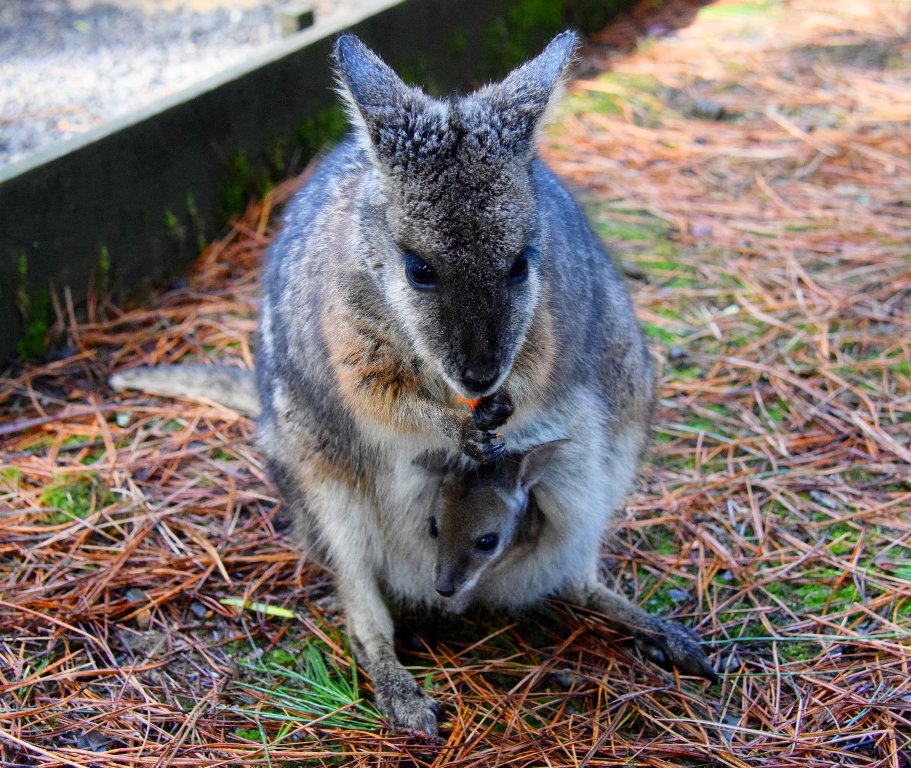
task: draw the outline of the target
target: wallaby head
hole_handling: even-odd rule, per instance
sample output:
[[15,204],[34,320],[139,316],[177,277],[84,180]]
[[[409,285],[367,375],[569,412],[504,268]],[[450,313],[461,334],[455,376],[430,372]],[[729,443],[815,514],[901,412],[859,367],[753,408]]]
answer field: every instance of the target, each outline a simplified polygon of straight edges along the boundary
[[476,466],[467,471],[445,461],[444,455],[430,454],[421,462],[430,469],[443,475],[427,532],[436,543],[434,586],[436,592],[457,604],[463,603],[482,575],[501,561],[520,536],[534,537],[537,521],[530,519],[532,501],[531,492],[556,449],[567,441],[562,439],[541,444],[520,455],[508,454],[497,462]]
[[540,55],[517,69],[503,80],[463,97],[439,100],[406,83],[354,35],[339,36],[334,49],[341,89],[362,145],[367,149],[373,168],[369,209],[363,217],[364,265],[426,365],[438,372],[456,392],[467,398],[490,394],[500,386],[529,327],[542,292],[542,276],[550,256],[541,231],[536,194],[530,177],[535,135],[562,82],[578,41],[571,31],[557,36]]

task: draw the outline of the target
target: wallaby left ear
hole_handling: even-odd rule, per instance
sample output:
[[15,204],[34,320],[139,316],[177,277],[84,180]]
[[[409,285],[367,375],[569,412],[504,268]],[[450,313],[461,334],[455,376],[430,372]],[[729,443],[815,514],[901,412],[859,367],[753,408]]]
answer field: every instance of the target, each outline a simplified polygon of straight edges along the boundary
[[532,147],[537,129],[543,124],[549,108],[558,101],[562,91],[564,74],[575,54],[578,44],[578,37],[573,31],[567,30],[554,38],[541,54],[512,71],[502,82],[482,88],[477,94],[480,99],[487,102],[501,117],[503,126],[513,134],[513,146],[520,151],[529,151]]
[[561,438],[538,445],[530,449],[523,455],[518,475],[518,483],[525,488],[531,488],[539,481],[542,474],[557,448],[571,441],[566,438]]

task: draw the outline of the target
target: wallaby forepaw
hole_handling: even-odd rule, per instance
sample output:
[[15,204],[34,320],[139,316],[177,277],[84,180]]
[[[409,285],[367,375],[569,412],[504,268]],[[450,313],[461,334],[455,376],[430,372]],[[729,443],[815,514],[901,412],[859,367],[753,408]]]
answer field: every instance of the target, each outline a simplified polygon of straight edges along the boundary
[[698,635],[690,629],[674,622],[656,618],[653,630],[641,630],[636,639],[636,644],[643,653],[662,667],[675,666],[685,674],[703,677],[713,682],[717,679],[717,674],[709,662],[699,643]]
[[505,424],[513,412],[513,405],[510,399],[505,393],[499,391],[482,399],[473,410],[474,424],[482,431],[493,430]]
[[491,431],[485,431],[478,429],[472,416],[468,416],[463,423],[460,444],[460,451],[473,460],[483,463],[489,463],[503,456],[506,448],[505,444],[497,434]]
[[409,731],[433,736],[437,734],[438,705],[415,684],[408,686],[396,686],[391,690],[384,691],[377,689],[376,702],[378,708],[388,717],[394,729]]

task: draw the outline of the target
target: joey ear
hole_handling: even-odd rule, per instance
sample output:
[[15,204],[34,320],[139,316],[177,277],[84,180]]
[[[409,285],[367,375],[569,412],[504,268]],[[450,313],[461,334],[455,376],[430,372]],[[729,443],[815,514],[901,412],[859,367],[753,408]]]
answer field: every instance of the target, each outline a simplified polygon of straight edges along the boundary
[[525,488],[531,488],[539,481],[542,474],[557,448],[569,442],[569,439],[561,438],[538,445],[530,449],[523,455],[518,475],[518,484]]
[[578,45],[578,37],[573,31],[567,30],[555,37],[539,55],[514,70],[501,82],[487,87],[478,92],[478,97],[487,102],[501,117],[503,125],[509,130],[512,145],[519,152],[531,150],[536,131],[545,121],[546,114],[551,106],[557,102],[562,92],[564,74],[572,60]]
[[381,131],[385,128],[400,129],[407,120],[409,113],[413,114],[430,104],[431,100],[420,89],[406,85],[392,69],[354,34],[346,33],[336,39],[333,52],[341,94],[345,101],[350,119],[367,146],[380,151]]

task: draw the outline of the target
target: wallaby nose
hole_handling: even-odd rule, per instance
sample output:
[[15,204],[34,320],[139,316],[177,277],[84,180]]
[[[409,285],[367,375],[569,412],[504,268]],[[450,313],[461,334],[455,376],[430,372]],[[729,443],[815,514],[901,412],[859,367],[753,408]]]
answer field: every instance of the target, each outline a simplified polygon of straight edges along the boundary
[[489,390],[495,383],[500,373],[498,365],[494,362],[484,362],[470,365],[463,371],[462,380],[463,384],[472,391],[480,393]]
[[455,586],[452,579],[439,577],[435,581],[435,589],[441,596],[448,597],[452,596],[455,592]]

